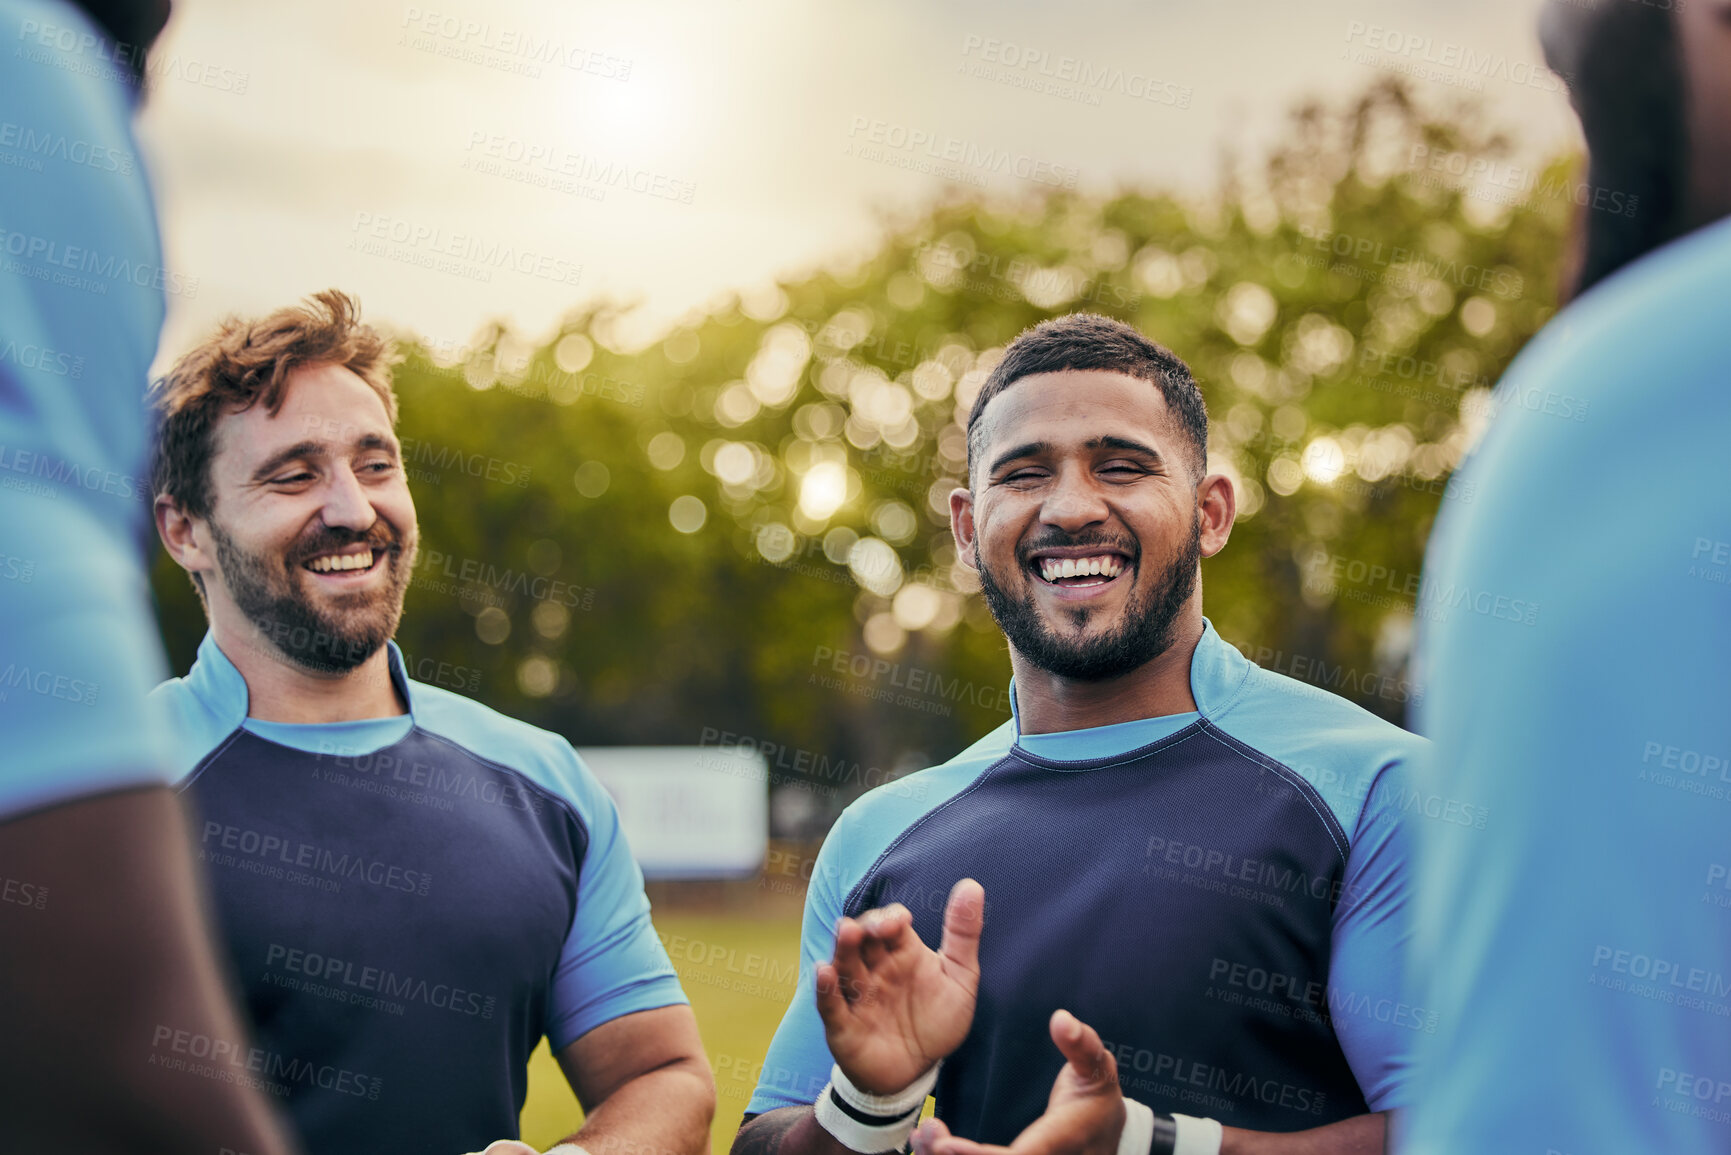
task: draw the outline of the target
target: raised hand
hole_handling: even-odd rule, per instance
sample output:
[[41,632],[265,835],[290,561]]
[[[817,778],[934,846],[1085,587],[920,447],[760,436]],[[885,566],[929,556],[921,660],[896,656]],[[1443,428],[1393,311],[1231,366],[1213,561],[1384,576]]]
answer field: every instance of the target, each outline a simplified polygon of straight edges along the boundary
[[951,1135],[942,1121],[930,1119],[914,1133],[914,1155],[1116,1155],[1126,1113],[1117,1077],[1115,1061],[1095,1030],[1061,1009],[1053,1014],[1049,1027],[1051,1038],[1068,1060],[1055,1081],[1045,1113],[1021,1133],[1008,1148],[986,1145]]
[[913,930],[911,913],[899,903],[838,922],[834,960],[817,968],[816,979],[817,1002],[831,1053],[844,1073],[861,1091],[888,1096],[907,1087],[962,1043],[971,1025],[979,979],[978,947],[983,925],[984,892],[976,881],[964,878],[953,887],[946,906],[940,950],[932,952]]

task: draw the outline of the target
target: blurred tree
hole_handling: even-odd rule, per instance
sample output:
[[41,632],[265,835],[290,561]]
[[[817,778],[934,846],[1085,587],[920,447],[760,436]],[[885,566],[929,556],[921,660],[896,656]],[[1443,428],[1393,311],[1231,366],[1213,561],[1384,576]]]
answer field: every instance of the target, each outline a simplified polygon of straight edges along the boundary
[[[1097,199],[1066,192],[1017,198],[952,192],[915,219],[887,225],[878,250],[712,306],[640,351],[620,348],[617,306],[590,306],[543,346],[496,324],[453,361],[410,342],[396,379],[423,548],[399,638],[417,674],[588,744],[762,743],[780,785],[782,824],[821,829],[845,801],[888,777],[948,756],[1008,717],[1006,648],[949,540],[946,495],[964,476],[966,411],[1005,344],[1029,324],[1073,310],[1094,310],[1132,323],[1189,361],[1211,407],[1210,466],[1235,478],[1241,510],[1230,546],[1203,566],[1209,614],[1223,635],[1263,664],[1338,692],[1398,722],[1412,696],[1405,668],[1414,615],[1474,611],[1419,587],[1422,551],[1447,478],[1495,409],[1491,384],[1555,307],[1554,275],[1578,187],[1571,159],[1534,174],[1508,166],[1509,141],[1479,128],[1475,108],[1424,109],[1400,82],[1382,82],[1342,108],[1307,105],[1293,113],[1288,141],[1257,167],[1227,162],[1217,194],[1199,203],[1142,190]],[[203,627],[192,593],[164,558],[156,574],[171,654],[184,669]]]

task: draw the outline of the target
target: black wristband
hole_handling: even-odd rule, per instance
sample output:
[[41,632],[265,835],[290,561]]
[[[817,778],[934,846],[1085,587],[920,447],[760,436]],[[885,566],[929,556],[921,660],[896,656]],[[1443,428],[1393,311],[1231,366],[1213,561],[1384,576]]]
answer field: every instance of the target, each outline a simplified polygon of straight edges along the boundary
[[1177,1138],[1176,1122],[1172,1116],[1155,1113],[1153,1119],[1153,1128],[1150,1155],[1174,1155]]

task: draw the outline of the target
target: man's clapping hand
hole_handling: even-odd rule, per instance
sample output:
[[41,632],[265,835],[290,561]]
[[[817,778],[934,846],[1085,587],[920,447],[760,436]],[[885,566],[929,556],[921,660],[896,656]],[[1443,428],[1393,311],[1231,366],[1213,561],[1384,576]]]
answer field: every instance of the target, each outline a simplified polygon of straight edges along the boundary
[[1095,1030],[1061,1009],[1053,1014],[1049,1027],[1052,1039],[1067,1061],[1055,1081],[1046,1112],[1019,1135],[1009,1147],[991,1146],[954,1136],[942,1122],[934,1118],[923,1124],[914,1134],[914,1155],[1116,1155],[1126,1115],[1114,1059]]
[[908,1087],[959,1046],[971,1026],[979,980],[978,950],[984,915],[984,889],[972,879],[963,879],[952,888],[946,907],[941,945],[935,953],[914,932],[911,913],[899,903],[839,921],[833,962],[819,965],[816,974],[817,1002],[832,1056],[856,1087],[871,1094],[889,1095]]

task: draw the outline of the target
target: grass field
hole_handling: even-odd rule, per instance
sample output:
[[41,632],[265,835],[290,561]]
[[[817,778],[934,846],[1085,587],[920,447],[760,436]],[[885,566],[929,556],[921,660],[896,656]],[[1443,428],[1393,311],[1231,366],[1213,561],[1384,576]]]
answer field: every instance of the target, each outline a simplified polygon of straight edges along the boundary
[[[711,1147],[717,1155],[727,1152],[756,1082],[756,1071],[793,992],[798,959],[798,914],[773,918],[657,912],[654,920],[694,1008],[717,1082],[718,1102]],[[541,1150],[574,1131],[582,1117],[580,1109],[544,1040],[530,1063],[527,1098],[521,1118],[522,1139]]]

